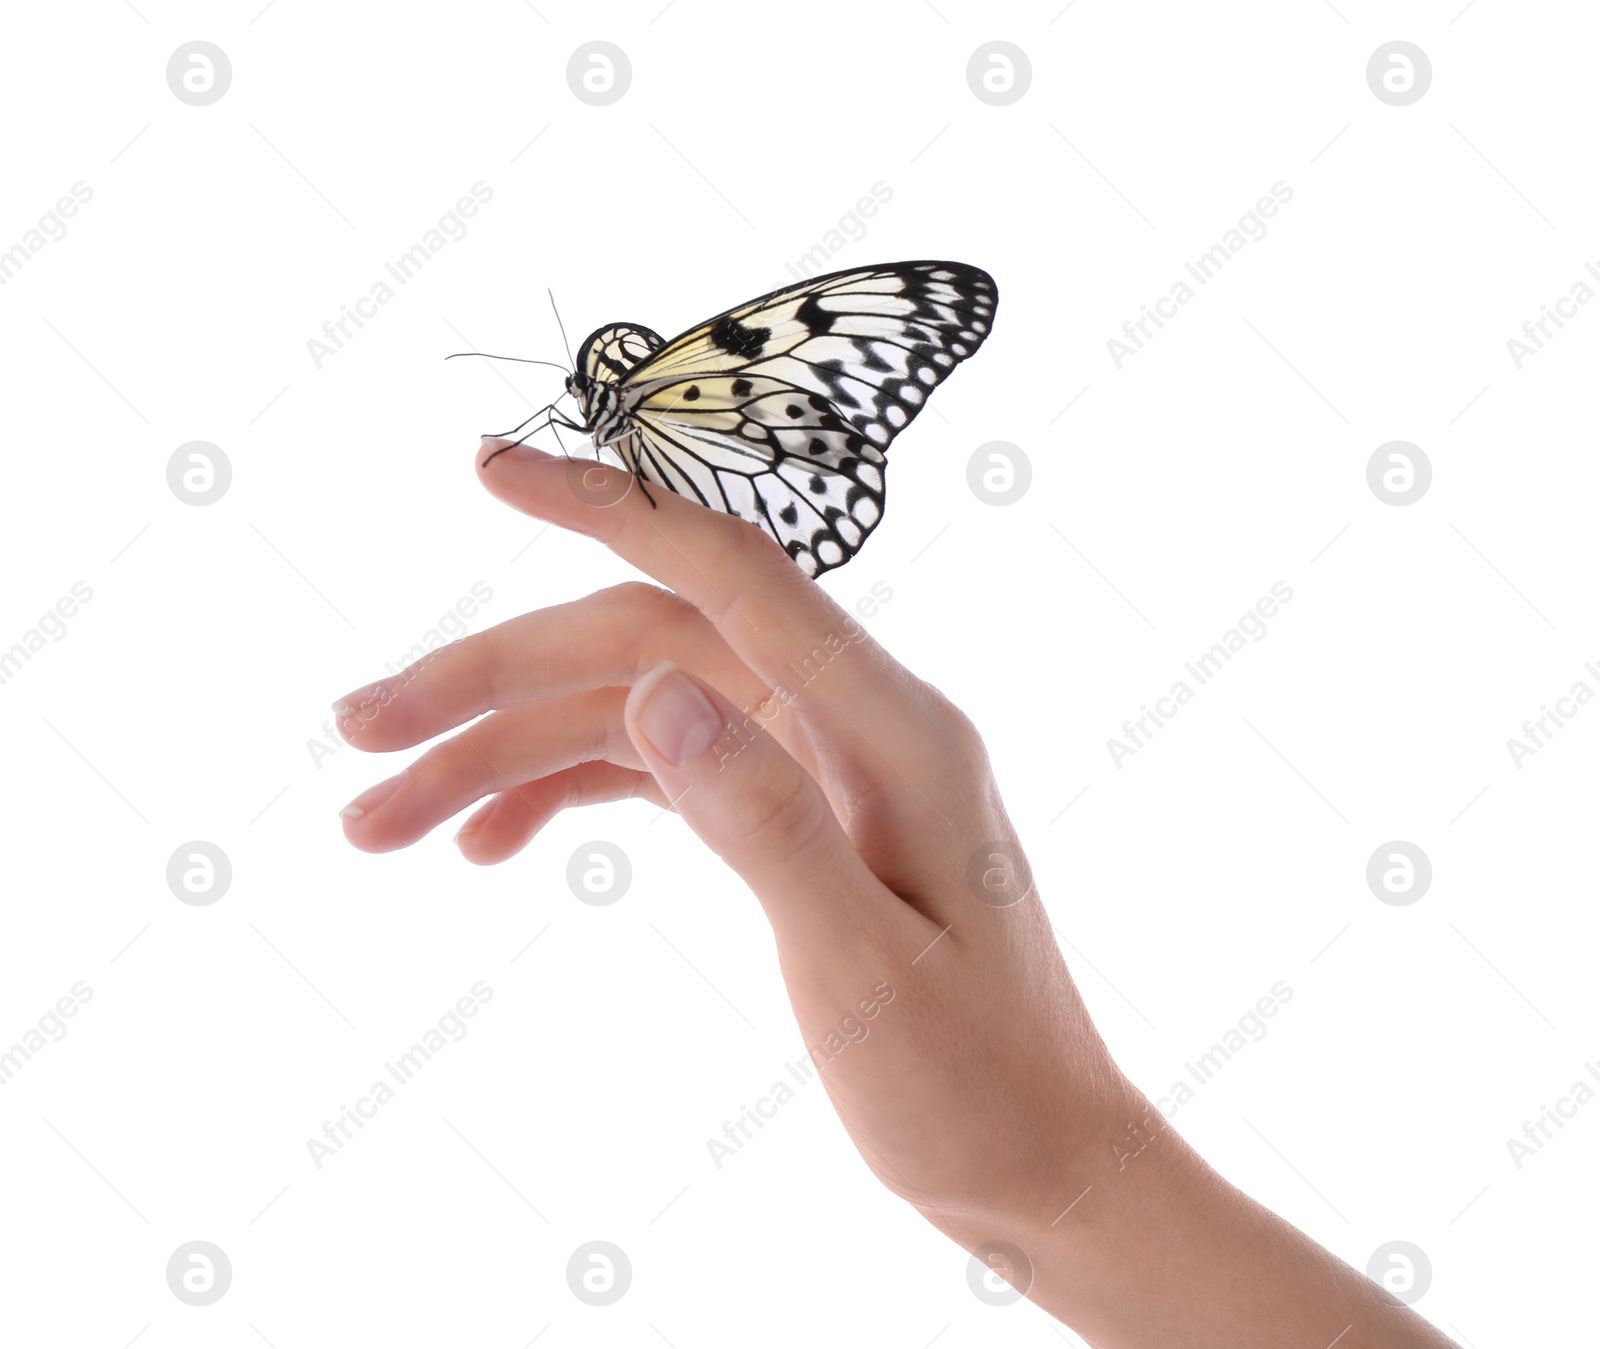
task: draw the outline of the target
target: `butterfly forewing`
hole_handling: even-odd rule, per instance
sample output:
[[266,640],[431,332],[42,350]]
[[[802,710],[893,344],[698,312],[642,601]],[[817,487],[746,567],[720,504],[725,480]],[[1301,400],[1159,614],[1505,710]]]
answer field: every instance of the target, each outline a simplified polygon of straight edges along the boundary
[[958,263],[915,262],[834,273],[748,302],[667,343],[634,371],[629,382],[644,388],[718,372],[762,373],[830,399],[849,423],[880,446],[886,445],[923,407],[928,393],[983,342],[991,327],[997,297],[993,281],[983,270]]

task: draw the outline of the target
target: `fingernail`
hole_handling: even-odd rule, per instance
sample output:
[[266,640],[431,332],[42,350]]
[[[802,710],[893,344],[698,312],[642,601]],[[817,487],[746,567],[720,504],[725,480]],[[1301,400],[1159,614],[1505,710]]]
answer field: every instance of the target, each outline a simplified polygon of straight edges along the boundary
[[477,833],[480,828],[494,812],[496,803],[492,801],[489,804],[475,812],[463,825],[453,837],[452,843],[458,843],[462,838]]
[[676,667],[669,664],[648,689],[645,700],[637,715],[639,729],[661,755],[673,765],[680,767],[705,754],[724,727],[721,715],[694,683]]
[[554,456],[527,443],[511,444],[499,438],[484,436],[480,448],[491,451],[491,457],[500,457],[504,455],[526,461],[548,460]]
[[369,705],[375,702],[381,703],[390,700],[395,694],[388,681],[380,680],[362,687],[336,701],[332,706],[335,712],[343,716],[357,715]]
[[351,742],[394,696],[388,686],[381,681],[358,690],[334,702],[331,706],[336,716],[339,731]]
[[403,772],[369,788],[355,798],[338,812],[342,818],[359,819],[388,799],[398,788],[404,776]]

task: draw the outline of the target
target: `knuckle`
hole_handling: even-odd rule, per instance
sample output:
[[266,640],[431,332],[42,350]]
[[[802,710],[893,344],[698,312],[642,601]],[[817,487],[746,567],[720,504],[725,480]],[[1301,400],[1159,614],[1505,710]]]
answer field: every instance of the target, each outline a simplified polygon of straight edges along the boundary
[[738,793],[734,821],[740,849],[748,852],[787,855],[803,852],[817,838],[825,823],[813,786],[800,771],[793,771],[776,780],[768,775],[758,782],[748,784]]
[[645,608],[667,596],[667,592],[659,587],[640,580],[629,580],[598,591],[595,597],[607,603],[626,608]]
[[590,732],[580,762],[595,763],[618,763],[633,757],[635,752],[625,728],[624,718],[627,690],[615,686],[592,691],[570,710],[588,720]]
[[920,681],[924,712],[940,742],[967,762],[981,764],[987,762],[987,751],[977,726],[965,712],[933,685]]
[[780,606],[791,600],[800,601],[811,582],[793,562],[782,545],[752,522],[732,516],[718,516],[725,541],[725,559],[720,559],[716,575],[728,577],[716,613],[706,612],[714,624],[719,624],[731,613],[738,613],[741,600],[752,594],[770,595]]
[[676,624],[694,613],[693,607],[672,591],[643,581],[627,581],[598,593],[608,608],[616,610],[619,617],[624,617],[637,635],[652,627]]
[[617,586],[610,586],[596,592],[591,599],[608,613],[631,622],[644,621],[662,610],[670,610],[678,598],[668,590],[663,590],[647,581],[623,581]]
[[429,748],[407,770],[408,776],[430,783],[433,789],[451,792],[474,789],[490,784],[493,774],[486,775],[486,757],[469,737],[470,732],[462,732]]

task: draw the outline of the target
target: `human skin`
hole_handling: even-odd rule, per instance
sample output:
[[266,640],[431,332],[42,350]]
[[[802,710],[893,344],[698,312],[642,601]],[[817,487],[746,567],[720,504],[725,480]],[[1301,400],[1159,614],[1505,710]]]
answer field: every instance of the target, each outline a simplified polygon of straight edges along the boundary
[[[654,508],[623,472],[518,447],[483,462],[499,441],[474,452],[483,486],[519,511],[595,539],[660,584],[630,583],[510,620],[439,650],[398,676],[356,690],[334,704],[342,735],[364,751],[402,750],[465,726],[344,808],[344,833],[355,847],[376,853],[408,846],[474,802],[483,801],[455,838],[467,861],[493,865],[514,856],[560,809],[635,796],[671,809],[745,881],[769,917],[792,1008],[840,1121],[877,1179],[1098,1349],[1436,1348],[1454,1343],[1373,1283],[1225,1181],[1190,1148],[1113,1062],[1066,967],[972,722],[935,689],[902,667],[755,527],[657,489]],[[803,687],[789,670],[817,651]],[[990,1258],[994,1241],[1023,1252]]]

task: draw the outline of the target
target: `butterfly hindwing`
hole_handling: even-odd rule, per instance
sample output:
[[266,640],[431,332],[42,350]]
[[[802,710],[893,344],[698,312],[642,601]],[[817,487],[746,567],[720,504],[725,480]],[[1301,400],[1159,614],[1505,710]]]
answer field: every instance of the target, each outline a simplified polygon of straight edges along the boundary
[[815,575],[843,563],[856,552],[883,515],[885,458],[881,450],[849,426],[829,399],[765,375],[701,377],[696,384],[667,386],[639,404],[633,414],[646,448],[641,469],[642,476],[709,506],[756,523],[777,540],[808,574]]

